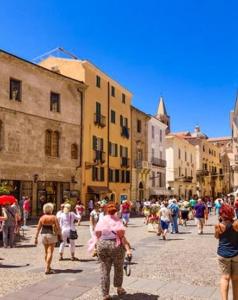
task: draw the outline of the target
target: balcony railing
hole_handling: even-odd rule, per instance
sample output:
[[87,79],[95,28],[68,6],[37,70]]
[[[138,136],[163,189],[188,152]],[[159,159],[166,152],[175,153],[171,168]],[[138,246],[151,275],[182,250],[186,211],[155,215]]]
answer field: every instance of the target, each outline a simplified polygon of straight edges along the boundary
[[106,117],[100,114],[95,113],[94,116],[94,124],[99,126],[101,127],[105,127],[106,125]]
[[204,177],[205,176],[209,176],[209,171],[207,170],[197,170],[196,174],[199,178],[199,176]]
[[150,169],[151,167],[151,163],[147,162],[149,161],[139,160],[135,160],[135,168],[140,169]]
[[193,177],[191,176],[181,176],[179,177],[175,180],[183,182],[192,183],[193,179]]
[[125,138],[129,139],[130,133],[129,132],[129,128],[125,126],[122,126],[121,129],[121,136],[123,137],[127,137]]
[[105,152],[98,150],[94,150],[94,162],[98,162],[103,163],[105,162]]
[[125,157],[121,157],[121,167],[123,167],[128,168],[129,166],[129,158]]
[[161,158],[152,157],[151,160],[152,165],[164,168],[166,167],[166,160],[160,159]]

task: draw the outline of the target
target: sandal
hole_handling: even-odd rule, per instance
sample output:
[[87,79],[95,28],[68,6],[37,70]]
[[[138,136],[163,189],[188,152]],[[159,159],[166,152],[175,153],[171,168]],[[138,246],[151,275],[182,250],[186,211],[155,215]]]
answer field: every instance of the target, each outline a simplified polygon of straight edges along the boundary
[[111,299],[110,295],[108,295],[104,297],[103,300],[110,300]]
[[117,291],[118,296],[121,296],[126,294],[126,290],[123,288],[118,288]]
[[47,271],[45,271],[45,275],[49,275],[57,273],[53,270],[51,269]]

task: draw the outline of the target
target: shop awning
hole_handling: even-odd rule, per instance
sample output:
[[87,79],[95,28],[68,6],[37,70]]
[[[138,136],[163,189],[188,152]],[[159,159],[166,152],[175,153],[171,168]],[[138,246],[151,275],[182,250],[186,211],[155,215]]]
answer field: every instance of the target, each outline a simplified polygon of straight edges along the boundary
[[112,192],[108,187],[104,186],[88,186],[88,193],[102,194],[103,193],[110,193]]

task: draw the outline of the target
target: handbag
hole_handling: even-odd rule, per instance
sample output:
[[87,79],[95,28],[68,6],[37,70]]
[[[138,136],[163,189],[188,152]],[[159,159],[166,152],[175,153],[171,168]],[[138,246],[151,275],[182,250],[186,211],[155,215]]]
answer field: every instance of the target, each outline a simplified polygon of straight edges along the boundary
[[[78,235],[76,230],[70,230],[69,237],[69,239],[74,240],[78,239]],[[71,225],[71,212],[70,214],[70,227]]]

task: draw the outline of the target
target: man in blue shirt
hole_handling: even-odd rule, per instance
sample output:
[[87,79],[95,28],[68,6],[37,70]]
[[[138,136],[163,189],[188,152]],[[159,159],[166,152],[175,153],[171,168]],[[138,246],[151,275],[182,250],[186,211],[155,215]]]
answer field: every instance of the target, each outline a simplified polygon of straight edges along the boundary
[[194,208],[195,212],[195,216],[197,224],[198,230],[198,234],[203,234],[203,228],[205,220],[205,215],[206,207],[202,200],[203,199],[198,199],[198,203],[196,204]]
[[170,208],[172,219],[172,224],[171,222],[172,228],[172,232],[171,230],[172,235],[174,233],[179,233],[178,228],[178,221],[179,211],[179,207],[178,207],[176,198],[172,198],[170,201],[170,203],[168,207],[169,210]]

